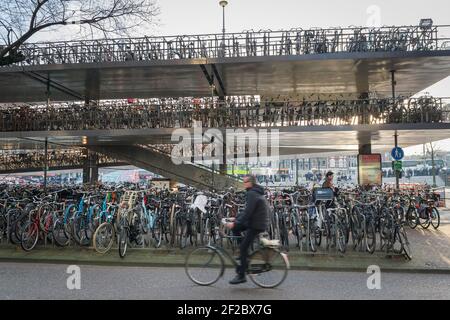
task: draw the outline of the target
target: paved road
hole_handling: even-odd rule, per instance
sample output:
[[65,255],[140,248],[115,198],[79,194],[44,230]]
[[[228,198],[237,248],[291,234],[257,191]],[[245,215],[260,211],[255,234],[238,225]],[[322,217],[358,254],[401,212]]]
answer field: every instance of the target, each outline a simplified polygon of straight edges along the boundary
[[211,287],[199,287],[190,282],[182,268],[149,268],[125,267],[81,266],[81,290],[68,290],[66,284],[70,275],[66,273],[68,265],[0,263],[0,299],[143,299],[199,299],[203,300],[214,299],[287,299],[450,299],[450,275],[381,273],[381,290],[369,290],[366,285],[369,274],[364,273],[346,272],[290,271],[287,280],[277,289],[261,289],[249,282],[238,286],[229,286],[228,281],[233,275],[231,269],[226,272],[225,277]]

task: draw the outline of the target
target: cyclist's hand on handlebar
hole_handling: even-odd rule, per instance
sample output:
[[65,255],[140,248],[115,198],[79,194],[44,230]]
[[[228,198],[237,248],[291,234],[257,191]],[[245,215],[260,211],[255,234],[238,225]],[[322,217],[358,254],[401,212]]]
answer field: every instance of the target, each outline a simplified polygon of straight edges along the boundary
[[235,223],[234,222],[235,218],[223,218],[221,222],[222,222],[222,223],[226,228],[230,229],[234,228]]
[[229,229],[233,229],[235,225],[235,223],[233,222],[227,222],[225,225],[225,227]]

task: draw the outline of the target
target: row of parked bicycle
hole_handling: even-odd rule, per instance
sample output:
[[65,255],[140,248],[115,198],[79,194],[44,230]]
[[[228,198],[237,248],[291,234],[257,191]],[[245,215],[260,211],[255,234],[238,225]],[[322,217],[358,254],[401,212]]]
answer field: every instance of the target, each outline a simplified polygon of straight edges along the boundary
[[0,109],[0,131],[76,130],[103,129],[135,129],[158,128],[192,127],[195,121],[200,121],[203,127],[255,127],[345,125],[392,123],[427,123],[448,122],[448,109],[443,99],[425,96],[417,98],[377,99],[310,101],[269,101],[240,104],[231,100],[223,102],[211,102],[201,105],[193,99],[189,102],[185,100],[172,103],[159,103],[147,102],[128,104],[118,101],[86,106],[78,104],[66,105],[55,104],[50,106],[10,106]]
[[[72,188],[45,193],[41,190],[34,188],[0,186],[0,238],[14,244],[20,244],[24,250],[29,251],[35,248],[39,240],[62,247],[71,245],[88,246],[92,245],[97,252],[106,253],[117,243],[120,256],[125,257],[128,246],[159,248],[163,246],[182,249],[191,246],[213,244],[233,249],[238,245],[220,223],[222,218],[234,217],[245,208],[245,194],[241,192],[204,193],[191,188],[181,189],[176,192],[152,189],[144,190],[127,190],[123,188],[84,189]],[[440,223],[440,216],[431,193],[423,192],[419,194],[401,193],[390,193],[382,190],[366,192],[357,189],[334,192],[330,189],[315,189],[311,191],[299,186],[296,190],[275,191],[267,189],[266,194],[271,207],[270,225],[267,232],[270,239],[279,239],[285,251],[295,247],[300,250],[315,252],[319,249],[334,250],[345,253],[347,248],[374,253],[377,249],[388,253],[403,254],[408,258],[412,257],[405,227],[415,228],[419,225],[426,230],[430,225],[437,229]]]
[[22,65],[33,65],[130,61],[145,61],[204,58],[270,56],[319,54],[345,52],[377,52],[441,50],[449,47],[449,39],[441,34],[446,26],[433,27],[431,21],[425,26],[399,26],[375,28],[352,27],[346,28],[317,28],[304,30],[300,28],[279,31],[263,30],[247,30],[241,33],[214,34],[204,35],[186,35],[166,37],[144,37],[138,38],[86,40],[66,42],[32,43],[21,46],[21,52],[24,57]]

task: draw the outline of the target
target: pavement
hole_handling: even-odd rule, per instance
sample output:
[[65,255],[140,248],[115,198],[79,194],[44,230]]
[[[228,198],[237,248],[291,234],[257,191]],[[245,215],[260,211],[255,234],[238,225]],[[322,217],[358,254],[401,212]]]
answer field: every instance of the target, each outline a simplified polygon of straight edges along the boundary
[[441,223],[446,224],[450,224],[450,208],[438,208],[439,210],[441,221]]
[[[423,230],[420,226],[413,230],[407,229],[408,236],[414,258],[410,261],[405,260],[403,256],[388,256],[383,252],[377,251],[372,255],[365,252],[354,251],[353,248],[348,248],[346,254],[341,254],[333,249],[328,252],[321,251],[313,254],[308,252],[300,252],[298,248],[291,247],[288,253],[291,269],[298,270],[345,271],[366,271],[369,265],[376,265],[387,272],[402,272],[450,274],[450,224],[443,223],[438,230],[431,229]],[[13,262],[79,264],[90,265],[117,266],[175,267],[184,266],[185,256],[193,248],[187,248],[183,250],[175,249],[168,249],[130,248],[124,260],[119,257],[117,249],[114,248],[106,254],[99,254],[91,248],[82,248],[76,247],[62,248],[39,245],[31,252],[25,252],[18,246],[1,244],[0,249],[0,262]]]
[[[53,264],[0,263],[0,300],[11,299],[82,299],[91,300],[102,299],[106,300],[129,299],[170,300],[184,300],[174,303],[183,306],[187,300],[231,300],[230,303],[243,302],[250,300],[315,300],[338,299],[363,299],[367,300],[392,299],[450,299],[450,275],[399,273],[390,273],[381,269],[379,282],[371,281],[371,274],[363,272],[303,271],[291,270],[283,283],[275,289],[262,289],[249,281],[244,284],[233,286],[227,283],[234,275],[233,269],[226,269],[224,276],[212,286],[204,287],[196,285],[188,279],[183,268],[139,267],[99,266],[79,265],[79,289],[68,290],[68,282],[71,289],[78,283],[71,278],[76,273],[66,265]],[[175,312],[176,308],[167,310],[166,315]],[[378,285],[374,289],[369,289],[368,284]],[[186,302],[192,307],[196,302]]]

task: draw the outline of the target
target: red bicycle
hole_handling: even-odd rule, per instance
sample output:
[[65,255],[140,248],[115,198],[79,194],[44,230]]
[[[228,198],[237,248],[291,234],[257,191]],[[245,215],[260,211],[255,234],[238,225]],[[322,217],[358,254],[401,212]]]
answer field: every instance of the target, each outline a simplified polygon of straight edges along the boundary
[[45,204],[40,206],[36,209],[30,210],[29,221],[25,225],[22,231],[21,240],[21,247],[26,251],[30,251],[34,249],[38,241],[40,233],[41,231],[43,234],[43,238],[52,236],[51,234],[54,222],[53,207],[49,204]]

